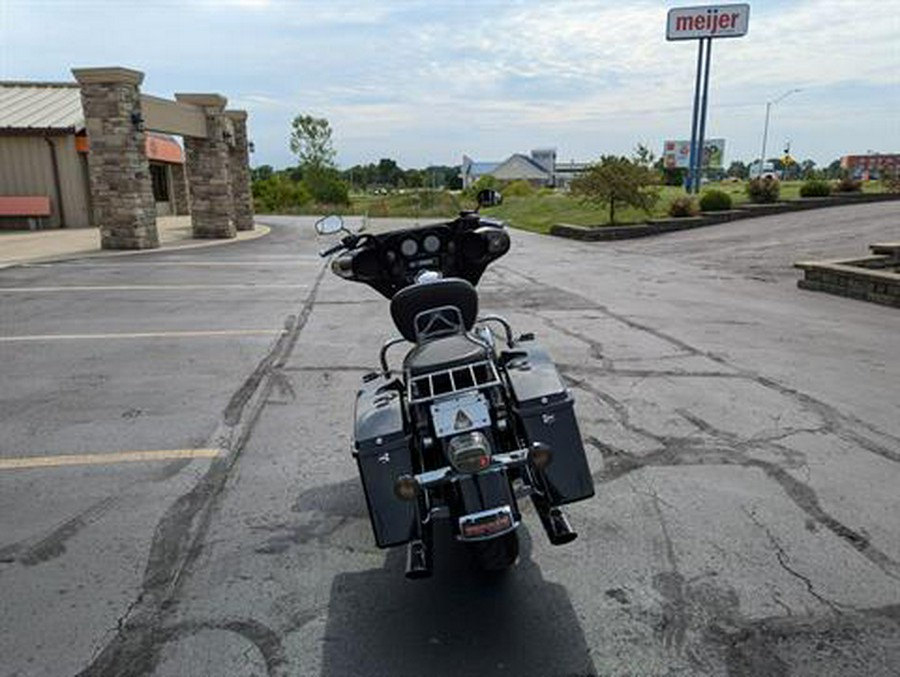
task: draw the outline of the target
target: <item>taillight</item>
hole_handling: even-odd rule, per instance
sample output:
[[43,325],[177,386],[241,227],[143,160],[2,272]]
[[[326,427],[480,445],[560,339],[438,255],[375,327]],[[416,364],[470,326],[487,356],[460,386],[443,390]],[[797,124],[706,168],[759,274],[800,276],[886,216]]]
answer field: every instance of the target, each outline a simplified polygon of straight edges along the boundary
[[491,461],[491,454],[490,445],[484,434],[478,431],[474,431],[453,437],[449,442],[447,448],[450,464],[461,473],[476,473],[487,468]]

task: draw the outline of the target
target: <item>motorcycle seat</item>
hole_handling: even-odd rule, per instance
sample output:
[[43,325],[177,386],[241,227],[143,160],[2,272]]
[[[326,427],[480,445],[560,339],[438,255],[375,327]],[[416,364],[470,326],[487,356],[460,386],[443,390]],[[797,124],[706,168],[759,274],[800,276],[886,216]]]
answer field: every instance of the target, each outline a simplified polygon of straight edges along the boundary
[[404,368],[413,376],[449,369],[484,360],[488,358],[487,348],[466,334],[456,334],[434,339],[415,346],[407,355],[404,361]]

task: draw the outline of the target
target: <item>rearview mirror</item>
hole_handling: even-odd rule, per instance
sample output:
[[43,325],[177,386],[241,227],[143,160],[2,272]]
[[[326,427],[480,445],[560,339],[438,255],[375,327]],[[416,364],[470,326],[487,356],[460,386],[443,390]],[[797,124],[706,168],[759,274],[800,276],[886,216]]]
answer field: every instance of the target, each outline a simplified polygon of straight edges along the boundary
[[329,215],[318,220],[315,224],[315,228],[318,234],[323,235],[330,235],[345,230],[344,223],[342,217],[338,215]]
[[479,207],[491,207],[500,205],[502,202],[502,196],[500,192],[492,189],[482,189],[477,195],[476,199]]

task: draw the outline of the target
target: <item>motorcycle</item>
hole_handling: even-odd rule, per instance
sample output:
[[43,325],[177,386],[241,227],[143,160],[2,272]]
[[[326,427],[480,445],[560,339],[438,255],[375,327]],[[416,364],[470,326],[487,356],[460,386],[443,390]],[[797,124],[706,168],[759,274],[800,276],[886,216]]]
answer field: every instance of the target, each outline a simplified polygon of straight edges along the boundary
[[[400,336],[386,341],[380,350],[380,369],[365,375],[356,397],[353,455],[356,459],[376,544],[381,548],[407,545],[406,576],[413,579],[431,576],[433,566],[434,520],[449,519],[454,537],[465,544],[482,570],[497,571],[511,567],[518,558],[519,499],[529,498],[552,545],[563,545],[578,537],[561,506],[590,498],[595,492],[575,415],[573,399],[545,349],[528,333],[515,337],[509,322],[497,315],[479,315],[477,285],[486,267],[509,251],[510,239],[505,223],[481,216],[479,208],[500,204],[502,196],[487,189],[478,194],[478,209],[463,212],[453,221],[375,234],[347,230],[340,216],[326,216],[315,224],[319,235],[344,234],[338,243],[319,254],[331,258],[331,270],[341,278],[367,284],[390,300],[390,313]],[[391,369],[387,357],[390,347],[411,343],[399,369]]]

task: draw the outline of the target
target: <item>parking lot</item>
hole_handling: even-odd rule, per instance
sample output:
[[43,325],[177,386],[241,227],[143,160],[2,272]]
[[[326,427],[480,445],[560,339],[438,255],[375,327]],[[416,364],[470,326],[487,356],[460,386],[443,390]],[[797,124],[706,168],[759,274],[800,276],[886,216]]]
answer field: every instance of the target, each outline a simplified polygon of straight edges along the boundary
[[889,308],[796,289],[791,260],[862,253],[870,242],[900,239],[897,202],[753,219],[641,241],[589,245],[513,231],[513,252],[489,269],[480,288],[482,310],[506,315],[518,332],[532,331],[547,345],[573,391],[598,495],[569,511],[580,538],[568,547],[552,548],[528,510],[519,565],[501,580],[485,580],[448,541],[439,542],[434,579],[413,583],[403,579],[404,552],[375,549],[349,448],[354,391],[392,331],[386,302],[369,289],[333,277],[318,256],[310,218],[260,218],[273,229],[266,238],[223,247],[110,259],[85,259],[0,269],[0,599],[0,674],[7,675],[706,675],[895,675],[900,659],[900,367],[896,349],[900,315]]

